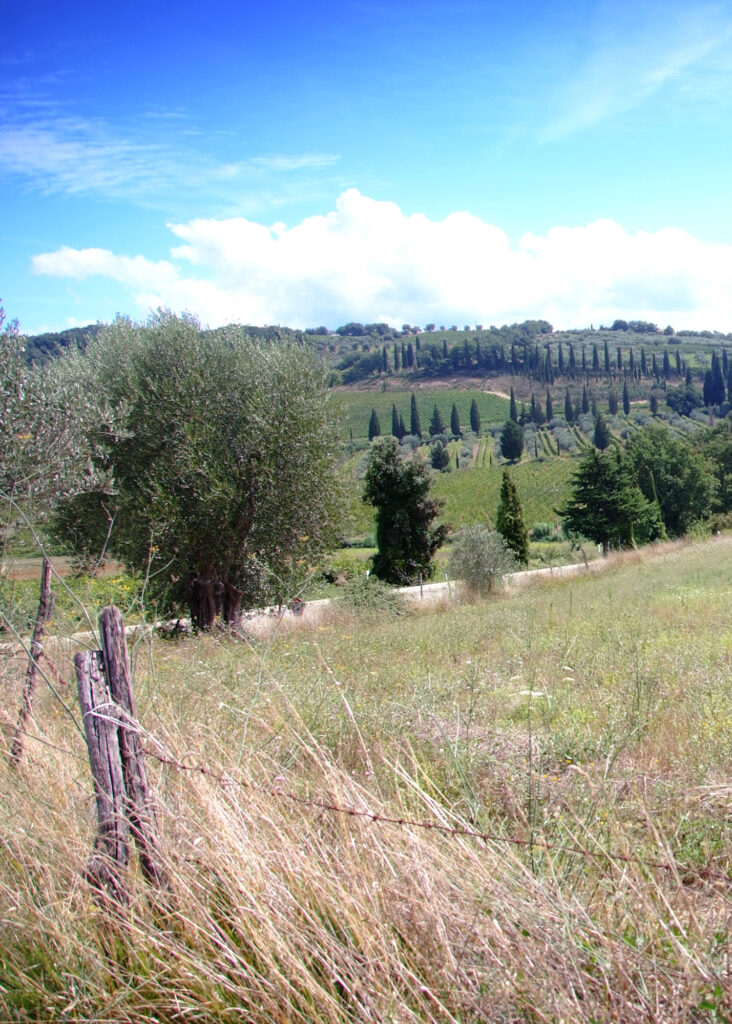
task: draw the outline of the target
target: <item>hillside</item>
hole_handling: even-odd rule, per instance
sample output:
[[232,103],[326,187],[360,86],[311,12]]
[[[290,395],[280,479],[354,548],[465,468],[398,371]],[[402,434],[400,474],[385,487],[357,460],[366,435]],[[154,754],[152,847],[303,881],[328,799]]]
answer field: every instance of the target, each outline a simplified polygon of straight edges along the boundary
[[[721,1024],[732,1016],[726,945],[732,861],[729,778],[732,772],[729,596],[730,538],[621,557],[604,573],[468,605],[449,604],[396,616],[342,612],[300,632],[283,631],[263,644],[220,636],[172,641],[150,637],[136,650],[135,683],[149,778],[155,792],[162,854],[173,879],[174,905],[162,914],[133,857],[130,904],[117,916],[98,910],[83,875],[93,841],[93,793],[83,737],[50,688],[39,694],[20,772],[0,760],[0,821],[5,855],[0,860],[0,1018],[22,1022],[59,1019],[137,1021],[194,1019],[209,1024],[242,1020],[405,1021],[565,1020]],[[12,713],[20,701],[25,660],[7,662],[2,703]],[[61,677],[72,681],[71,646],[48,650]]]

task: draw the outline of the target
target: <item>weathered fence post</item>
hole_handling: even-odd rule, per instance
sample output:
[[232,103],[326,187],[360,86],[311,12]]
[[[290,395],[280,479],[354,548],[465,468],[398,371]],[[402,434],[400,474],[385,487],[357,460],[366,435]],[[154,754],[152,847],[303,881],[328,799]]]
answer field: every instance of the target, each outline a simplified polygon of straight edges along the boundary
[[43,556],[39,605],[30,646],[30,655],[18,718],[11,747],[10,760],[11,767],[17,767],[23,752],[26,726],[31,714],[38,673],[38,661],[42,653],[42,638],[46,622],[50,619],[53,610],[54,598],[50,588],[51,572],[51,563],[47,556]]
[[148,882],[162,890],[171,890],[170,881],[157,847],[157,826],[152,795],[148,784],[133,692],[131,669],[122,616],[117,608],[111,605],[101,611],[99,620],[104,667],[111,698],[117,706],[120,719],[118,730],[120,756],[127,797],[126,807],[132,834],[138,849],[142,871]]
[[158,889],[166,908],[170,909],[171,883],[158,850],[154,808],[144,766],[142,745],[136,716],[130,664],[121,612],[109,605],[100,615],[102,651],[76,654],[75,663],[91,768],[96,792],[99,829],[93,855],[87,868],[87,876],[94,885],[118,903],[127,902],[126,875],[129,859],[129,836],[133,837],[139,853],[141,870],[147,881]]
[[93,854],[87,866],[86,877],[99,892],[120,906],[128,901],[126,875],[129,860],[129,839],[130,827],[126,811],[126,792],[119,747],[117,717],[105,677],[101,651],[84,651],[76,654],[74,661],[87,744],[96,797],[98,828]]

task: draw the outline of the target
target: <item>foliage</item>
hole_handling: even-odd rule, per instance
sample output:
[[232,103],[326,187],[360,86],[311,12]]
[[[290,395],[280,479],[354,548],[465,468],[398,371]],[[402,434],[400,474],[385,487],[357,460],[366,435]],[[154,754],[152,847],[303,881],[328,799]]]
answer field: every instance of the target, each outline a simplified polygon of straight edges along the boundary
[[434,528],[433,524],[440,511],[440,503],[429,496],[431,478],[424,461],[417,455],[404,459],[394,438],[385,438],[374,442],[365,477],[365,488],[363,500],[376,507],[376,538],[378,551],[373,560],[375,575],[388,582],[405,585],[417,582],[421,575],[425,580],[431,576],[433,555],[444,539],[446,532],[444,524]]
[[657,500],[666,530],[672,536],[682,536],[696,523],[708,518],[712,510],[717,486],[712,467],[702,453],[689,440],[673,438],[665,425],[650,424],[634,434],[628,445],[628,459],[642,492],[649,501]]
[[432,468],[439,471],[445,470],[449,467],[450,461],[450,455],[448,449],[441,439],[436,439],[434,443],[430,446],[430,463]]
[[599,453],[594,447],[583,458],[574,475],[571,498],[558,512],[563,519],[565,530],[569,533],[587,537],[601,545],[606,554],[612,543],[621,548],[659,538],[662,534],[662,527],[656,506],[646,500],[633,478],[630,465],[618,452]]
[[471,400],[470,411],[470,426],[472,431],[478,436],[480,435],[481,427],[481,421],[480,414],[477,403],[474,398]]
[[524,441],[523,427],[512,419],[508,419],[505,423],[501,433],[500,442],[501,450],[503,457],[512,462],[516,462],[520,460],[523,451]]
[[598,412],[595,422],[594,433],[594,444],[596,448],[602,451],[608,448],[611,442],[611,433],[606,420],[602,413]]
[[84,426],[94,410],[89,398],[72,373],[77,361],[71,356],[59,358],[47,365],[28,365],[24,338],[20,336],[16,322],[5,323],[4,311],[0,305],[0,492],[16,504],[0,513],[0,521],[6,522],[22,511],[37,519],[44,516],[53,501],[75,486],[85,471]]
[[430,420],[429,431],[430,436],[433,436],[445,433],[445,423],[440,410],[437,404],[434,404],[432,415]]
[[351,577],[343,588],[342,595],[342,602],[344,606],[359,613],[378,616],[385,615],[397,617],[403,615],[406,610],[404,598],[400,593],[373,574],[359,572]]
[[527,566],[529,558],[528,532],[524,520],[523,511],[516,486],[508,470],[504,469],[502,479],[499,505],[496,517],[496,530],[503,538],[514,554],[518,563]]
[[254,342],[237,329],[203,335],[194,319],[160,312],[145,327],[119,319],[88,347],[84,360],[90,383],[102,390],[109,414],[89,435],[97,474],[94,485],[61,506],[57,525],[71,543],[79,533],[100,529],[90,510],[97,503],[113,521],[108,547],[125,565],[149,577],[149,591],[168,609],[186,602],[197,625],[207,629],[221,612],[227,622],[235,622],[241,608],[287,598],[307,571],[308,560],[333,543],[341,493],[334,479],[334,433],[321,364],[310,352],[287,342]]
[[372,409],[370,420],[369,422],[368,435],[369,440],[372,440],[381,434],[381,426],[375,409]]
[[505,539],[498,533],[478,524],[461,528],[454,538],[449,561],[450,574],[478,593],[484,594],[494,590],[505,574],[515,571],[519,567],[519,563]]

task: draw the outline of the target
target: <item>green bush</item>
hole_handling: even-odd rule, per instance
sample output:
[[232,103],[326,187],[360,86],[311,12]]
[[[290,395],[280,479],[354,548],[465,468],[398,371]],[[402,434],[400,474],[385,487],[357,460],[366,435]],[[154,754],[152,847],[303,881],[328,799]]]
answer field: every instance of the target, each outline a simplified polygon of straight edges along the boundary
[[473,525],[464,528],[456,535],[449,560],[450,572],[453,577],[466,584],[468,588],[482,594],[495,590],[499,586],[503,576],[518,569],[518,562],[505,541],[498,533],[479,525]]
[[343,604],[350,609],[362,613],[396,616],[402,615],[405,610],[405,602],[403,596],[394,589],[374,576],[362,573],[349,580],[343,589]]

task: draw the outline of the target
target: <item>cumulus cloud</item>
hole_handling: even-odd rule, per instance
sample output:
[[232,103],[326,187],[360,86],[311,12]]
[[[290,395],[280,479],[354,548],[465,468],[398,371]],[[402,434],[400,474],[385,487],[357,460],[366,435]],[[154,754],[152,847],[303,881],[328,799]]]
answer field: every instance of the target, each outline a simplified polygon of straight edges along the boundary
[[63,249],[34,257],[35,272],[79,280],[96,274],[123,283],[141,314],[159,306],[193,312],[211,326],[232,322],[334,327],[350,320],[364,321],[498,324],[531,318],[545,318],[558,327],[581,327],[620,318],[648,319],[663,325],[732,330],[732,246],[710,245],[672,227],[655,233],[630,233],[608,219],[577,228],[554,227],[544,235],[527,234],[513,247],[504,231],[467,212],[456,212],[437,222],[420,213],[407,215],[394,203],[374,200],[348,188],[329,213],[308,218],[290,227],[282,223],[267,226],[245,218],[199,219],[168,226],[177,240],[168,260],[152,261],[142,256],[122,256],[103,249]]

